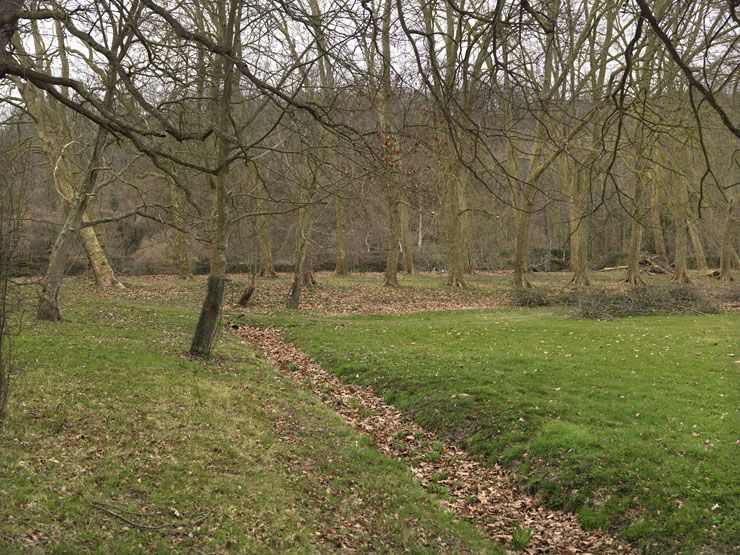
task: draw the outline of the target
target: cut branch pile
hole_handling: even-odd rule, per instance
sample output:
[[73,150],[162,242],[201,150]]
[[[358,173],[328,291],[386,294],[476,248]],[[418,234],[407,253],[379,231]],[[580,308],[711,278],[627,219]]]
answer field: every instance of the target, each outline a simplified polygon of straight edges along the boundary
[[534,533],[523,552],[532,554],[547,553],[577,554],[584,553],[618,554],[639,553],[635,548],[601,531],[585,532],[573,514],[545,508],[540,501],[518,488],[512,475],[498,465],[488,467],[460,448],[442,443],[437,437],[421,428],[374,394],[370,388],[344,383],[321,367],[295,346],[285,341],[280,331],[274,328],[238,327],[235,331],[239,336],[259,348],[274,365],[294,376],[300,384],[314,393],[335,410],[355,429],[370,436],[378,449],[390,456],[405,462],[422,485],[428,489],[433,485],[448,491],[444,502],[456,515],[474,521],[492,538],[504,544],[510,543],[515,528],[528,528]]

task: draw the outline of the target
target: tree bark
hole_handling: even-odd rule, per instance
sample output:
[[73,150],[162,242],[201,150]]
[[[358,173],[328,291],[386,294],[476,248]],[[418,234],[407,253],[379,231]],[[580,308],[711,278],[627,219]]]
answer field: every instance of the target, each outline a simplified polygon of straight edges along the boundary
[[570,268],[573,273],[571,283],[581,286],[589,286],[590,282],[587,270],[588,240],[587,206],[589,189],[586,181],[581,173],[569,159],[562,159],[561,164],[561,176],[564,181],[566,196],[568,200],[567,204],[570,253]]
[[286,300],[286,308],[295,309],[299,309],[301,289],[306,279],[306,272],[308,249],[308,237],[310,233],[311,221],[308,205],[300,209],[297,246],[295,257],[295,262],[294,275],[290,291]]
[[687,273],[687,249],[686,222],[682,214],[676,214],[674,226],[675,240],[675,275],[671,278],[681,284],[691,283]]
[[659,264],[664,267],[668,268],[668,258],[666,245],[664,237],[660,209],[660,190],[658,182],[654,181],[652,185],[651,195],[650,210],[651,227],[655,246],[655,252],[658,257]]
[[445,237],[447,256],[447,287],[465,287],[463,262],[459,199],[454,172],[448,172],[443,178],[445,233]]
[[468,208],[467,192],[466,187],[466,179],[460,179],[457,185],[458,203],[460,214],[461,253],[463,272],[466,274],[472,274],[474,267],[472,257],[472,230],[471,213]]
[[335,200],[336,210],[336,221],[337,243],[336,261],[335,270],[336,275],[344,276],[349,274],[348,239],[349,229],[346,200],[338,195]]
[[259,200],[257,204],[257,210],[259,213],[256,218],[257,234],[258,238],[260,267],[258,273],[259,277],[276,278],[277,274],[274,267],[270,238],[269,227],[269,219],[267,215],[263,213],[265,209],[263,201]]
[[387,192],[387,202],[389,213],[389,222],[388,251],[383,285],[389,287],[398,287],[398,279],[397,275],[398,267],[400,244],[400,220],[399,197],[397,189],[395,187]]
[[627,264],[627,273],[625,281],[633,285],[641,285],[645,283],[640,274],[640,258],[642,242],[643,226],[642,208],[643,198],[643,185],[641,171],[635,173],[635,184],[633,194],[633,210]]
[[516,219],[515,223],[516,235],[516,247],[515,252],[513,281],[515,286],[525,288],[531,288],[532,285],[528,278],[529,270],[529,230],[531,219],[531,212],[532,206],[530,202],[526,202],[525,205],[516,211]]
[[737,254],[734,247],[735,234],[733,234],[733,229],[735,222],[735,214],[734,197],[731,196],[728,203],[725,222],[723,231],[720,261],[720,280],[728,282],[734,279],[732,273],[734,261],[736,265]]
[[706,260],[706,258],[699,232],[698,226],[692,215],[687,215],[687,221],[689,234],[692,244],[697,269],[706,273],[709,269]]
[[399,203],[399,215],[401,242],[403,269],[403,274],[410,275],[414,273],[413,254],[413,247],[411,238],[409,216],[409,208],[405,196]]
[[[62,320],[59,305],[60,290],[67,267],[69,256],[74,244],[75,237],[80,231],[89,198],[95,187],[100,169],[100,160],[109,134],[105,128],[99,127],[96,136],[91,157],[86,170],[85,177],[70,206],[62,228],[54,243],[52,248],[46,273],[41,283],[41,291],[37,306],[37,318],[42,320],[57,321]],[[105,102],[111,103],[112,93],[112,85],[107,92]]]
[[180,278],[185,279],[192,279],[193,275],[192,263],[190,257],[187,235],[184,231],[186,224],[182,209],[181,194],[180,190],[174,180],[170,179],[170,193],[174,212],[173,217],[176,228],[174,232],[175,253],[177,261],[178,271]]
[[[206,294],[191,345],[190,354],[195,357],[205,357],[210,355],[216,337],[218,333],[222,310],[223,294],[226,281],[227,249],[228,245],[227,204],[226,200],[227,194],[225,185],[226,169],[211,178],[213,205],[211,220],[212,230],[210,254],[210,264],[208,285]],[[218,137],[218,149],[222,157],[226,152],[227,148],[223,139]]]
[[[228,160],[230,153],[230,146],[227,140],[231,123],[231,103],[235,87],[239,79],[235,77],[233,60],[220,57],[214,71],[212,83],[210,112],[218,132],[214,134],[212,149],[214,162],[222,169],[210,177],[212,205],[211,221],[210,264],[207,291],[191,345],[190,354],[195,357],[205,357],[210,355],[220,324],[226,275],[228,238],[228,192],[226,186],[226,180],[230,167]],[[239,27],[240,13],[235,2],[231,2],[229,6],[224,3],[218,4],[218,17],[214,22],[218,29],[219,38],[229,45],[238,44],[239,38],[236,32]]]

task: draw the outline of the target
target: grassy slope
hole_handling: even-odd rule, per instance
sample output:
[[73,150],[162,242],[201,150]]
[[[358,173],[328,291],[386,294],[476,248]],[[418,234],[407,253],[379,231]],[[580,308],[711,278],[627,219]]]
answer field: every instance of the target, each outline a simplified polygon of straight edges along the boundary
[[[343,543],[381,551],[452,551],[495,552],[496,548],[465,523],[457,521],[416,484],[403,466],[382,456],[315,399],[295,388],[290,378],[267,366],[252,350],[231,337],[223,337],[216,358],[208,363],[193,362],[182,357],[197,311],[135,302],[137,289],[120,293],[125,300],[95,300],[85,286],[73,282],[64,307],[68,322],[58,325],[34,324],[17,340],[17,354],[26,366],[14,382],[7,425],[0,438],[0,552],[40,549],[64,552],[163,552],[175,548],[210,552],[278,552],[333,551]],[[109,503],[138,523],[176,523],[178,527],[143,533],[92,507],[95,501]],[[218,510],[195,528],[187,523],[204,510]]]
[[416,315],[330,318],[285,315],[259,320],[290,328],[287,335],[331,370],[349,380],[370,384],[428,428],[439,430],[496,459],[520,466],[527,480],[556,503],[578,512],[586,526],[616,527],[651,552],[712,545],[724,552],[738,543],[738,405],[739,315],[625,318],[608,322],[576,320],[542,311],[515,309],[483,312],[431,313]]

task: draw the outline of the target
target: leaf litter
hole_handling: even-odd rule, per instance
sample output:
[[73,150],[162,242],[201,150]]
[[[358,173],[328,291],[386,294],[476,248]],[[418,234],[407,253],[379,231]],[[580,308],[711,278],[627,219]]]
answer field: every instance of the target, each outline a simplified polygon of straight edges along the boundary
[[242,326],[234,330],[238,336],[260,349],[272,364],[291,375],[301,385],[311,391],[340,414],[351,427],[369,436],[380,451],[407,464],[416,479],[428,490],[439,495],[442,503],[456,515],[474,522],[496,541],[511,545],[517,530],[531,530],[531,537],[519,552],[531,554],[589,554],[621,555],[640,553],[635,547],[600,530],[589,532],[582,528],[573,514],[544,507],[540,501],[517,486],[515,474],[497,465],[487,466],[463,449],[444,442],[415,423],[380,398],[368,387],[345,383],[313,361],[296,346],[284,340],[280,329]]

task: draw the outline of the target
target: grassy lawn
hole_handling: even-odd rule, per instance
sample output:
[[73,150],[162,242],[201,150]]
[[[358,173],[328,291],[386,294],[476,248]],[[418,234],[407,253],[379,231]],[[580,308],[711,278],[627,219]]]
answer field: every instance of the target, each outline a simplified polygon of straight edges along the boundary
[[330,370],[348,380],[370,385],[429,429],[439,431],[485,456],[518,467],[522,479],[554,504],[577,512],[585,526],[615,529],[650,553],[671,551],[696,552],[703,545],[728,553],[740,544],[738,458],[740,389],[740,314],[626,318],[609,321],[578,320],[548,311],[529,309],[503,309],[390,316],[331,317],[280,311],[254,320],[287,328],[287,336]]
[[52,325],[31,322],[15,346],[23,367],[13,383],[6,427],[0,433],[0,552],[53,551],[57,552],[146,553],[185,550],[195,552],[333,552],[346,547],[379,552],[498,552],[497,546],[480,537],[476,529],[457,520],[415,482],[406,467],[379,454],[366,439],[350,430],[333,412],[294,386],[291,378],[268,366],[252,349],[224,333],[216,357],[205,364],[183,358],[195,320],[201,289],[179,281],[177,299],[171,303],[158,283],[135,280],[129,290],[96,297],[83,281],[72,280],[65,290],[64,324]]

